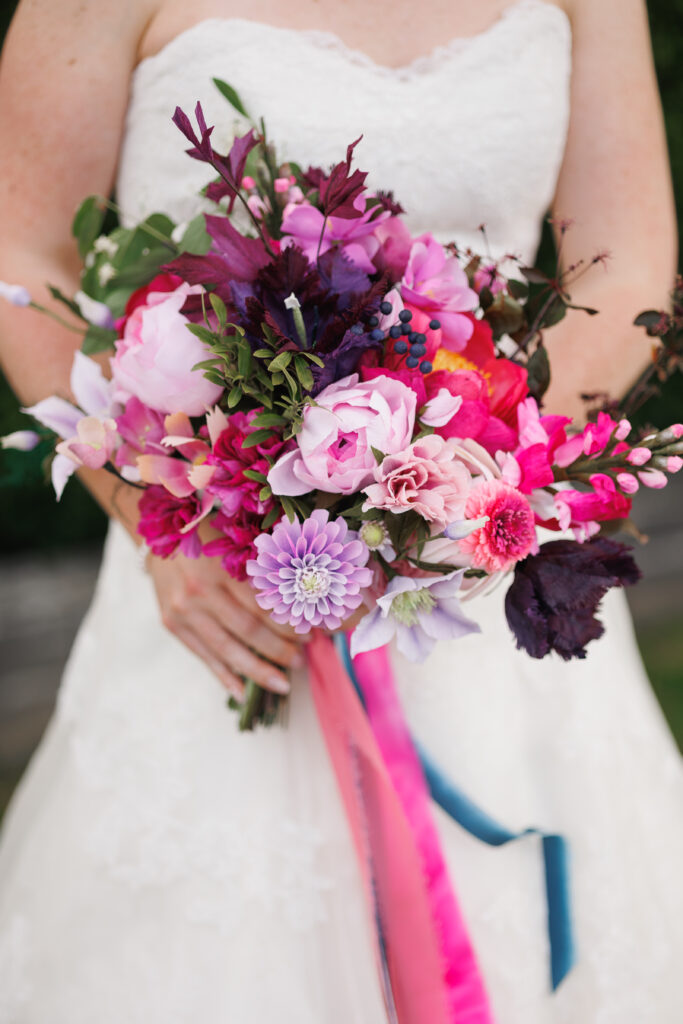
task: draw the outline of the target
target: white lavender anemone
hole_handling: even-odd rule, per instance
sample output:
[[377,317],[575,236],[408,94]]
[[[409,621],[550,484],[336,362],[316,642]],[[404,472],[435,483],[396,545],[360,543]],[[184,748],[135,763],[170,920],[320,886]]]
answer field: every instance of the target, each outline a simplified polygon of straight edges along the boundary
[[351,637],[351,656],[383,646],[395,638],[399,651],[412,662],[422,662],[430,654],[437,641],[454,639],[480,630],[480,626],[463,614],[457,595],[465,570],[459,570],[442,576],[426,578],[401,577],[397,576],[390,581],[384,595],[378,598],[376,607],[359,622]]

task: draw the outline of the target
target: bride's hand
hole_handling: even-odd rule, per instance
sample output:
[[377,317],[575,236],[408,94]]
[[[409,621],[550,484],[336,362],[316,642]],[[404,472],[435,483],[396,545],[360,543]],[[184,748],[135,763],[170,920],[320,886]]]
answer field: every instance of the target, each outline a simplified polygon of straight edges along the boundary
[[172,558],[163,559],[150,553],[145,562],[154,583],[164,625],[192,651],[201,658],[230,693],[240,701],[244,693],[244,683],[240,677],[247,676],[267,689],[283,694],[290,690],[286,674],[277,667],[292,668],[303,664],[301,640],[289,627],[274,623],[267,612],[259,608],[248,583],[235,581],[222,567],[218,559],[204,556],[192,560],[178,553]]

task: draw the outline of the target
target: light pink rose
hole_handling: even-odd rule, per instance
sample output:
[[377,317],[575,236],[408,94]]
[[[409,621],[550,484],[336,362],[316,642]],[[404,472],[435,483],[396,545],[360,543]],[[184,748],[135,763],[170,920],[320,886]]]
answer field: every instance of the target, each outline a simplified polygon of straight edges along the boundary
[[415,422],[416,394],[398,380],[384,376],[375,377],[372,381],[359,382],[358,374],[354,374],[325,388],[316,396],[315,405],[306,406],[302,428],[296,436],[297,448],[281,457],[268,472],[268,482],[276,495],[299,495],[315,489],[333,493],[353,494],[372,480],[376,461],[372,448],[391,454],[401,450],[410,442]]
[[125,401],[133,395],[150,408],[163,413],[185,412],[189,416],[201,415],[218,400],[222,392],[221,387],[206,379],[202,371],[192,369],[196,364],[208,358],[209,352],[205,344],[187,329],[188,320],[179,312],[188,295],[202,290],[182,283],[174,292],[150,292],[145,304],[137,307],[127,319],[122,339],[115,343],[116,353],[111,362],[117,400]]
[[367,499],[363,508],[382,508],[397,514],[412,510],[440,529],[463,518],[472,480],[469,470],[455,455],[457,443],[435,434],[417,440],[406,449],[386,458],[374,470],[375,483],[365,488]]

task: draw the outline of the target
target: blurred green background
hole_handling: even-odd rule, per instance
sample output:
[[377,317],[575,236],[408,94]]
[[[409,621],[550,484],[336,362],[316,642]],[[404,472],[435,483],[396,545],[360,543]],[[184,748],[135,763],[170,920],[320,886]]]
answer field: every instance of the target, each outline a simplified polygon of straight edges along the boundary
[[[0,452],[0,558],[24,552],[78,550],[101,541],[106,525],[105,517],[77,482],[69,485],[60,504],[55,504],[51,489],[45,486],[42,462],[47,452],[38,450],[29,456],[11,452]],[[683,75],[680,64],[683,53],[683,0],[653,0],[648,4],[657,72],[663,103],[678,205],[679,231],[681,227],[683,195]],[[679,741],[683,746],[683,609],[675,607],[658,620],[648,619],[639,627],[639,642],[656,691]],[[663,396],[648,407],[643,415],[661,425],[682,419],[683,379],[678,375],[667,383]],[[19,411],[18,404],[0,373],[0,435],[31,424]],[[0,40],[3,36],[16,5],[11,1],[3,3],[0,13]],[[541,252],[548,258],[552,244],[546,234]]]

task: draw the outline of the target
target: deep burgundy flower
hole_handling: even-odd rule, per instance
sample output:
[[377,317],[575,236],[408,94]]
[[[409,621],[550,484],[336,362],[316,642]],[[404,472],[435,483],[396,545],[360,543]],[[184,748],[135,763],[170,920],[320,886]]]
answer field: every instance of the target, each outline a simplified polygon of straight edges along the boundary
[[530,556],[516,565],[513,582],[506,595],[505,607],[507,620],[519,647],[535,658],[541,658],[554,649],[564,660],[586,657],[586,644],[601,636],[605,629],[595,615],[602,597],[610,588],[635,584],[641,576],[627,546],[605,538],[594,538],[584,543],[567,540],[557,540],[543,544],[536,555]]

